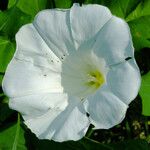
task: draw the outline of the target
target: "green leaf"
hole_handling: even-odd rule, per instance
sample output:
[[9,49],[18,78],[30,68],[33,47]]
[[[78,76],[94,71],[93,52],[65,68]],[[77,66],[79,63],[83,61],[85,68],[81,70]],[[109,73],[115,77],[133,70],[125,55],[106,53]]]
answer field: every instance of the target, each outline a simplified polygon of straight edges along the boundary
[[126,20],[130,27],[133,39],[134,46],[136,50],[139,50],[145,47],[150,47],[150,0],[112,0],[114,1],[105,0],[97,1],[99,0],[94,0],[92,1],[98,2],[103,5],[108,6],[112,13],[113,14]]
[[131,29],[132,34],[133,38],[134,45],[136,50],[139,50],[145,47],[149,47],[150,49],[150,1],[148,0],[143,0],[145,1],[141,1],[137,6],[136,9],[135,9],[126,17],[126,21],[127,21]]
[[16,33],[22,25],[23,25],[30,22],[31,21],[31,17],[28,15],[24,13],[18,8],[15,6],[11,8],[6,11],[2,12],[0,12],[0,33],[3,35],[7,36],[12,39],[12,37],[13,39]]
[[0,74],[0,87],[2,84],[2,80],[4,75],[2,74]]
[[12,148],[12,150],[17,150],[17,147],[19,139],[20,129],[20,116],[18,112],[18,116],[17,127],[15,136]]
[[15,46],[14,43],[12,43],[7,39],[4,37],[0,37],[0,72],[5,72],[7,66],[13,56],[15,50]]
[[47,7],[48,1],[49,0],[20,0],[17,2],[17,0],[10,0],[8,6],[9,8],[15,5],[16,2],[18,3],[16,4],[19,9],[26,14],[30,15],[31,17],[32,15],[32,20],[36,14],[41,10],[45,9]]
[[136,7],[141,1],[142,0],[85,0],[85,3],[96,3],[107,6],[111,10],[112,14],[113,14],[117,16],[122,18],[126,18]]
[[133,0],[125,0],[119,1],[121,0],[115,0],[115,3],[113,0],[110,6],[110,8],[113,14],[117,16],[122,18],[126,18],[129,14],[131,11],[132,13],[132,11],[137,5],[140,1],[141,0],[135,0],[137,1]]
[[133,39],[134,46],[136,50],[139,50],[146,47],[150,48],[150,15],[148,16],[144,16],[134,20],[129,21],[128,23],[130,27]]
[[27,148],[25,146],[24,132],[22,128],[20,126],[20,117],[18,114],[18,120],[17,124],[13,125],[8,128],[4,127],[6,128],[1,128],[0,131],[1,131],[0,134],[0,149],[5,150],[27,150]]
[[142,76],[142,82],[140,91],[140,95],[142,99],[142,114],[146,116],[150,116],[150,73],[149,71],[146,75]]
[[142,1],[137,5],[136,9],[135,9],[126,17],[126,21],[128,22],[134,20],[135,20],[144,16],[149,16],[150,14],[150,1],[148,0],[144,0]]
[[70,8],[72,3],[72,1],[70,0],[62,0],[64,1],[60,0],[55,0],[56,9],[57,8]]

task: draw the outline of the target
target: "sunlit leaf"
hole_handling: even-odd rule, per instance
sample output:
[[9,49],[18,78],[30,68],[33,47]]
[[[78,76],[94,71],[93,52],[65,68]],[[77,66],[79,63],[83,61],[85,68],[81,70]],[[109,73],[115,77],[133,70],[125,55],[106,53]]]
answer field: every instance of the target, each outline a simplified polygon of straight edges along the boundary
[[32,16],[32,18],[41,10],[45,9],[48,3],[48,0],[20,0],[17,2],[17,0],[10,0],[8,6],[9,8],[15,5],[16,1],[17,3],[16,6],[23,12],[31,16]]
[[134,46],[136,50],[139,50],[145,47],[150,47],[150,0],[110,0],[112,1],[106,0],[97,1],[99,0],[92,0],[95,2],[107,6],[111,10],[112,14],[113,14],[126,20],[128,23],[130,27],[133,39]]
[[112,14],[116,15],[117,16],[122,18],[126,18],[136,7],[141,1],[142,0],[85,0],[85,1],[86,4],[90,3],[94,3],[104,5],[108,7],[109,7],[110,11],[111,9]]
[[11,126],[7,128],[8,127],[0,128],[0,149],[5,150],[26,150],[25,144],[24,133],[23,129],[20,126],[20,119],[18,116],[18,120],[17,124]]
[[12,43],[7,39],[3,37],[0,37],[0,72],[5,72],[7,66],[13,56],[15,49],[15,47],[13,43]]
[[0,33],[9,37],[10,38],[14,38],[14,37],[16,33],[22,25],[30,22],[31,21],[31,17],[28,15],[22,12],[21,10],[14,6],[14,7],[11,8],[6,11],[2,12],[0,12]]
[[145,47],[149,47],[150,49],[150,15],[148,16],[144,16],[134,20],[129,21],[128,23],[130,27],[133,39],[135,49],[138,50],[139,50]]
[[[148,0],[143,0],[145,1],[141,1],[137,6],[135,10],[134,8],[133,11],[126,17],[126,21],[128,22],[132,20],[134,20],[140,18],[144,16],[149,16],[150,14],[150,1]],[[135,0],[133,1],[137,2]]]
[[0,74],[0,85],[1,87],[3,76],[3,74]]
[[71,7],[72,1],[73,0],[62,0],[64,1],[60,0],[56,0],[54,1],[57,8],[67,8]]
[[18,115],[17,127],[15,128],[17,128],[16,131],[14,141],[13,143],[12,150],[17,150],[18,148],[17,149],[18,145],[19,138],[20,130],[20,115],[18,113]]
[[142,108],[142,114],[146,116],[150,116],[150,72],[146,74],[147,75],[142,76],[142,82],[140,91],[140,95],[142,99],[142,103],[143,107],[142,105],[143,110]]

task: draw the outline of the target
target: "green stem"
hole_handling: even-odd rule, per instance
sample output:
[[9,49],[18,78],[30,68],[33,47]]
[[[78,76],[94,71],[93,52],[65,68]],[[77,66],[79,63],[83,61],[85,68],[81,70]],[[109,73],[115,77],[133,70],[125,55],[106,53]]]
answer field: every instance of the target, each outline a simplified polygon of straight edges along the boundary
[[93,135],[93,130],[92,129],[87,133],[86,137],[89,137],[87,138],[91,137],[92,133]]
[[101,143],[95,140],[91,139],[87,137],[83,137],[86,139],[98,144],[102,144]]

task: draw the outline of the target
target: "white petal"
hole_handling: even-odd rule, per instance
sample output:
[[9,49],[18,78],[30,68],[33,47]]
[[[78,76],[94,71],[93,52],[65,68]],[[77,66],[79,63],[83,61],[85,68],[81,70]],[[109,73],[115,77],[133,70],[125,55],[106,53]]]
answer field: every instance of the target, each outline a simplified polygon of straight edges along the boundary
[[124,119],[126,111],[128,107],[128,106],[119,99],[112,93],[108,90],[108,87],[105,88],[107,89],[101,89],[96,92],[95,95],[89,97],[85,102],[85,108],[89,114],[90,115],[89,117],[91,121],[91,122],[95,127],[95,129],[107,129],[112,127],[118,124]]
[[61,78],[59,73],[53,71],[42,67],[38,67],[31,63],[18,60],[19,59],[14,58],[8,66],[8,67],[5,74],[2,85],[4,91],[7,96],[12,97],[25,96],[27,95],[40,93],[45,92],[62,92],[61,82]]
[[98,5],[83,5],[82,7],[78,6],[80,5],[74,4],[71,9],[70,12],[70,21],[73,38],[75,40],[75,44],[77,48],[86,41],[94,37],[96,33],[100,30],[111,17],[111,13],[110,12],[106,7]]
[[56,93],[45,93],[41,94],[31,95],[15,98],[10,98],[9,101],[9,107],[20,112],[25,120],[28,119],[37,117],[44,114],[49,110],[55,108],[59,108],[60,110],[64,110],[68,103],[68,101],[67,103],[68,98],[66,94]]
[[33,21],[34,26],[37,30],[43,39],[56,55],[60,58],[69,53],[69,51],[71,51],[75,50],[74,47],[73,39],[72,39],[70,30],[70,23],[69,16],[70,10],[64,10],[53,9],[49,10],[46,10],[39,12],[35,18],[34,23]]
[[91,43],[92,47],[92,48],[96,54],[97,55],[105,59],[108,65],[111,65],[119,62],[124,60],[125,58],[129,57],[133,57],[134,50],[132,45],[132,41],[129,28],[126,22],[119,18],[113,16],[104,26],[97,35],[94,39],[96,40],[93,42],[94,41],[90,41],[94,43],[94,44]]
[[141,81],[140,73],[137,65],[134,59],[132,59],[125,62],[112,67],[108,73],[107,76],[107,82],[113,93],[121,99],[124,103],[129,104],[137,95],[140,87]]
[[59,72],[61,63],[57,62],[59,61],[59,59],[51,50],[47,45],[38,32],[32,24],[28,24],[28,25],[23,26],[16,35],[16,39],[17,47],[15,55],[15,57],[21,60],[30,62],[34,64],[35,65],[40,66],[51,69]]
[[[71,100],[72,102],[63,112],[58,109],[54,109],[50,110],[45,114],[39,117],[31,119],[25,121],[25,124],[35,133],[38,138],[43,139],[52,139],[60,142],[70,140],[78,140],[82,138],[85,134],[89,126],[89,121],[86,115],[86,113],[83,107],[79,101],[73,98]],[[74,102],[77,101],[79,102]]]

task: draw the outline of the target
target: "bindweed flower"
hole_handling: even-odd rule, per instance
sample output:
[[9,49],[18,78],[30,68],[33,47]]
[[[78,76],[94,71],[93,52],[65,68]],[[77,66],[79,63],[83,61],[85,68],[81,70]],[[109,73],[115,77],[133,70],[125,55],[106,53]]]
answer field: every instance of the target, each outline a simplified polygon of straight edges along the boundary
[[134,50],[129,28],[125,21],[112,15],[108,8],[98,5],[84,5],[80,7],[78,4],[74,4],[70,9],[58,9],[44,10],[38,13],[33,22],[22,27],[16,35],[17,48],[13,58],[8,66],[3,82],[3,89],[5,93],[9,98],[9,107],[16,110],[22,114],[24,122],[39,139],[51,139],[55,141],[78,140],[84,136],[90,124],[93,124],[95,129],[108,129],[118,124],[124,119],[128,105],[136,96],[138,92],[140,84],[140,74],[134,58]]

